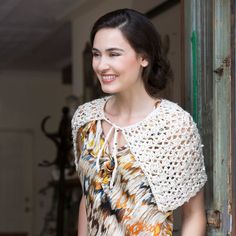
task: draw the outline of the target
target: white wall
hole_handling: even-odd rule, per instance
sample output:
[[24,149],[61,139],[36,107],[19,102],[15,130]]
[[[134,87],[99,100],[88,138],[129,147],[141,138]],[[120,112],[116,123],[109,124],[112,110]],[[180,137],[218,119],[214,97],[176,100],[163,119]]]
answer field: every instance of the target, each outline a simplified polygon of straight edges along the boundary
[[63,85],[61,81],[61,73],[59,72],[22,71],[0,71],[0,130],[30,130],[33,134],[34,139],[33,142],[33,198],[33,235],[38,235],[42,227],[43,221],[45,214],[49,209],[51,196],[49,195],[45,196],[39,195],[39,190],[47,185],[47,183],[51,178],[51,174],[52,168],[42,168],[38,167],[38,163],[45,159],[48,160],[53,160],[56,156],[56,151],[53,143],[44,136],[40,129],[40,125],[43,118],[48,115],[52,117],[47,125],[47,129],[51,131],[57,131],[59,121],[61,117],[61,110],[65,103],[65,98],[70,95],[72,89],[70,85]]

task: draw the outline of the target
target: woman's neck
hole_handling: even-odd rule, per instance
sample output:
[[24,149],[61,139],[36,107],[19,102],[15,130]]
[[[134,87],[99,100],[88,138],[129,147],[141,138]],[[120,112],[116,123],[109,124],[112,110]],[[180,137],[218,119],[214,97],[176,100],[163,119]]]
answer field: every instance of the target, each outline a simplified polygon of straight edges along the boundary
[[109,115],[113,117],[122,117],[125,119],[129,120],[133,118],[142,118],[144,117],[152,111],[154,107],[157,100],[149,96],[145,90],[143,91],[139,91],[132,94],[133,93],[127,93],[117,94],[112,97],[108,102],[105,109],[105,112]]

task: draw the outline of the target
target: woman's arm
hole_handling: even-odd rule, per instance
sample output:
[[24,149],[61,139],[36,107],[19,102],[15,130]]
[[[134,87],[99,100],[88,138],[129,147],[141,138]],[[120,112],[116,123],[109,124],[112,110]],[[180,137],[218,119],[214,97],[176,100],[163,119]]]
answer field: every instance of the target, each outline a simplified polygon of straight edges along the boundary
[[186,203],[182,206],[183,222],[182,227],[181,236],[204,236],[206,232],[206,218],[204,204],[204,193],[202,189],[197,195],[193,197]]
[[85,203],[85,196],[83,195],[81,199],[79,210],[78,225],[78,236],[86,236],[87,234],[87,219]]
[[[87,236],[87,216],[86,212],[85,197],[83,194],[80,203],[79,209],[78,222],[78,236]],[[77,138],[77,149],[78,155],[79,157],[81,152],[82,146],[81,133],[79,132],[78,131]]]

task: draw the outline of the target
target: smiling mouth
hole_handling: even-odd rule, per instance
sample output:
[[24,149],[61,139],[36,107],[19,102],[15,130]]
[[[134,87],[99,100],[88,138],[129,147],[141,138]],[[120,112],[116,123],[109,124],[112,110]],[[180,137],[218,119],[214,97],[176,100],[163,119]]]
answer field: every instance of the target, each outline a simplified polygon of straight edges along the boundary
[[114,81],[117,77],[116,75],[103,75],[101,76],[102,82],[107,83]]

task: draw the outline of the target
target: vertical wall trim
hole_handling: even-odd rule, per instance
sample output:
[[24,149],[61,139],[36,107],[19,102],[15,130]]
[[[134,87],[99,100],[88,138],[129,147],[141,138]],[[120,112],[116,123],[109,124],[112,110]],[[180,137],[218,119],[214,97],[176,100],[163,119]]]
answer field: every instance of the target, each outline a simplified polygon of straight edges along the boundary
[[201,40],[198,39],[201,38],[201,32],[202,28],[201,21],[201,17],[200,0],[195,0],[191,1],[184,1],[185,15],[185,65],[186,87],[186,98],[185,102],[186,104],[186,108],[192,115],[194,120],[198,125],[199,129],[202,125],[201,116],[202,111],[201,102],[201,81],[202,77],[201,75],[202,71],[201,64],[202,59],[201,56]]
[[197,34],[195,30],[194,32],[193,30],[191,39],[192,47],[192,92],[193,90],[192,99],[192,115],[195,122],[199,121],[198,120],[198,78],[197,71],[198,73],[197,62]]

